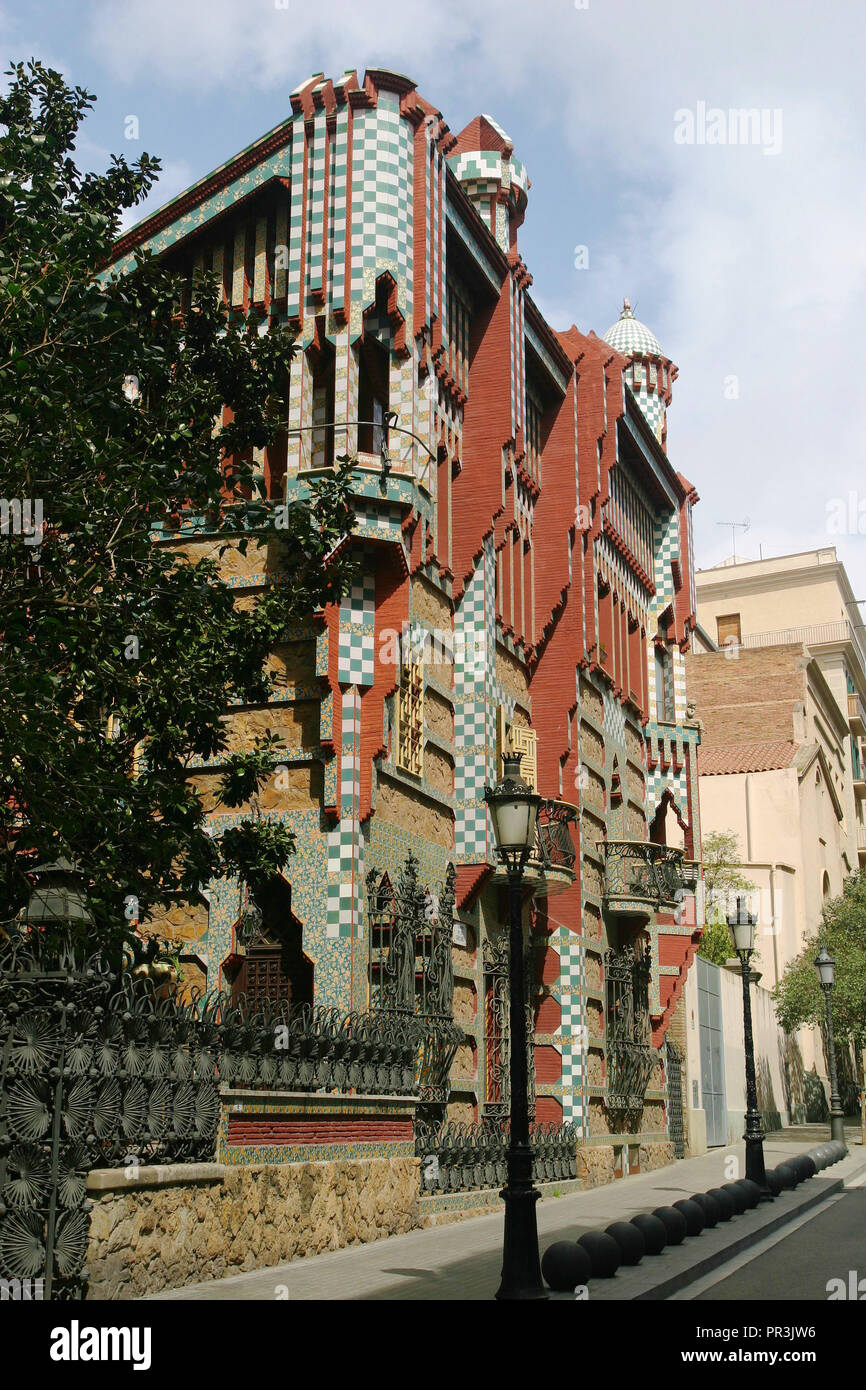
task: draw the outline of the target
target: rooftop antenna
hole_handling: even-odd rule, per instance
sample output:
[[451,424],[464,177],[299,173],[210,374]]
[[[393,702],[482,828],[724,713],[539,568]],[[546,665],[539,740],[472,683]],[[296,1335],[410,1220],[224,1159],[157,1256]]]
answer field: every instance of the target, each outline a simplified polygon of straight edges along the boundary
[[742,529],[746,533],[750,528],[751,522],[747,516],[742,522],[725,521],[717,522],[716,524],[730,527],[732,534],[732,560],[736,563],[736,539],[735,535],[736,529]]

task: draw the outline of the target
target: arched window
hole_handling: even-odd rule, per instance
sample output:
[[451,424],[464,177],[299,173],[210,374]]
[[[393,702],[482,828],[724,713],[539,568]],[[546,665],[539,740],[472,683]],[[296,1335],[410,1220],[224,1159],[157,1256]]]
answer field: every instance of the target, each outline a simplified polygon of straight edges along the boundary
[[304,953],[302,947],[303,926],[291,911],[291,888],[281,876],[255,889],[254,901],[261,913],[261,925],[255,936],[245,944],[245,954],[235,959],[231,985],[233,1001],[244,995],[250,1007],[264,1000],[274,1003],[283,1000],[295,1006],[313,1003],[313,963]]

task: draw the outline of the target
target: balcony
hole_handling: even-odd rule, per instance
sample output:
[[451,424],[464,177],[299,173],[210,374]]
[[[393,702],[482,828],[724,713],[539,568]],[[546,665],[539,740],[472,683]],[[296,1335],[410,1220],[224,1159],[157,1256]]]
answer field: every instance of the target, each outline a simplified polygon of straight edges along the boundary
[[848,693],[848,719],[851,732],[856,736],[861,737],[866,734],[866,711],[858,693]]
[[742,637],[739,645],[745,648],[758,648],[777,645],[793,644],[802,642],[809,646],[831,645],[848,643],[858,650],[862,661],[866,664],[866,645],[861,630],[854,627],[846,618],[825,623],[797,626],[751,634]]
[[[330,470],[329,456],[352,456],[357,462],[357,476],[360,489],[375,483],[377,490],[384,494],[401,479],[419,485],[430,493],[433,487],[434,456],[420,438],[395,422],[386,429],[382,423],[352,421],[303,427],[289,431],[289,459],[288,476],[307,476]],[[359,429],[366,426],[372,436],[373,448],[370,452],[359,447]]]
[[661,909],[672,909],[681,902],[689,884],[694,878],[694,868],[686,863],[683,851],[672,847],[639,841],[607,841],[601,843],[605,856],[605,905],[611,910],[623,915],[648,916]]
[[858,858],[861,867],[866,866],[866,825],[858,825],[857,830],[857,840]]
[[[578,812],[574,805],[558,800],[544,799],[539,808],[535,845],[523,871],[526,881],[533,886],[536,897],[553,896],[566,890],[574,882],[576,851],[570,828],[576,821]],[[498,865],[491,880],[494,883],[507,883],[507,873]]]

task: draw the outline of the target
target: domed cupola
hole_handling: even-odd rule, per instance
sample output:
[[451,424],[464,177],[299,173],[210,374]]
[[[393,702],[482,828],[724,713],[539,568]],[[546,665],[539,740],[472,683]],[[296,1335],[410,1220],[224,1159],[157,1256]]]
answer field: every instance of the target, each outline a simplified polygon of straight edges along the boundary
[[662,446],[666,448],[666,412],[671,400],[671,387],[677,375],[677,369],[663,353],[657,339],[648,327],[635,317],[627,297],[618,319],[604,334],[604,340],[619,353],[631,359],[625,377],[644,415]]
[[512,139],[490,115],[482,115],[473,119],[458,136],[448,158],[449,168],[504,251],[516,250],[518,229],[524,218],[530,184],[524,165],[515,157]]
[[618,319],[604,335],[605,340],[618,351],[627,356],[638,354],[661,356],[661,349],[657,339],[647,326],[635,318],[629,300],[625,297],[622,310]]

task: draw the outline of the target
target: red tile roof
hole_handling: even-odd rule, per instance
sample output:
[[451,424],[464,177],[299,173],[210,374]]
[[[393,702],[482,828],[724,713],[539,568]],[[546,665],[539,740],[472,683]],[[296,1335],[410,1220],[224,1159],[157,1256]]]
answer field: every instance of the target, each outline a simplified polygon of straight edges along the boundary
[[719,745],[712,747],[700,747],[698,757],[698,772],[702,776],[760,772],[785,768],[791,765],[796,753],[798,745],[790,741],[777,742],[757,742]]

